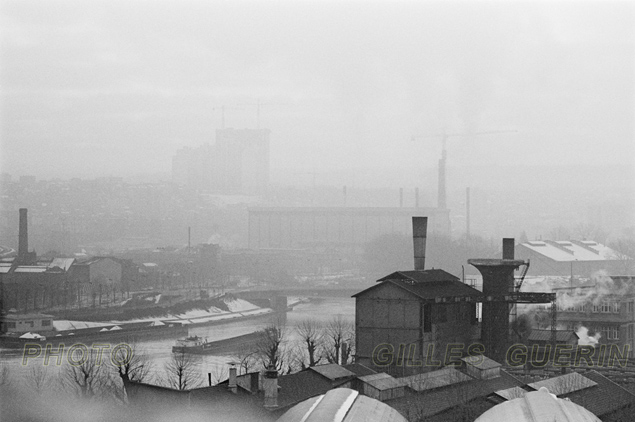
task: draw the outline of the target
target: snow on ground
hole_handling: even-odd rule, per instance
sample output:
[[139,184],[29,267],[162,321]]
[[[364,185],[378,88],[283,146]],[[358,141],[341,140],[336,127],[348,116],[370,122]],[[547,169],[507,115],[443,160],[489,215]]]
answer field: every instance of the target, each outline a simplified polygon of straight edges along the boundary
[[231,300],[226,298],[224,301],[228,307],[231,312],[241,312],[254,309],[260,309],[259,307],[245,300],[236,298],[238,299]]
[[[180,322],[189,321],[194,324],[205,322],[227,320],[249,316],[265,314],[273,312],[271,308],[261,308],[243,299],[238,299],[230,300],[226,299],[225,302],[229,308],[230,312],[225,311],[215,307],[211,307],[206,310],[200,309],[195,309],[179,314],[169,314],[158,317],[151,317],[127,320],[114,320],[109,323],[100,323],[73,321],[54,321],[54,325],[57,330],[64,330],[95,327],[110,326],[114,324],[118,324],[159,321],[166,322]],[[68,328],[59,328],[61,327],[70,327]]]
[[63,320],[54,320],[53,323],[54,328],[58,331],[71,330],[99,327],[110,326],[114,323],[92,322],[75,321]]

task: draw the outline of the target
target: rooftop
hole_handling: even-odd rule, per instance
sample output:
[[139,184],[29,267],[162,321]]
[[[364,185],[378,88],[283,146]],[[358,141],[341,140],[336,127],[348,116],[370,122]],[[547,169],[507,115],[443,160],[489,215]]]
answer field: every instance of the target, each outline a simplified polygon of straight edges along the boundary
[[[554,241],[547,240],[543,241],[531,241],[519,244],[532,251],[555,261],[567,262],[572,261],[606,261],[610,260],[625,259],[624,255],[604,245],[594,241],[580,241],[576,240],[562,241]],[[632,260],[632,257],[625,257]]]
[[379,283],[354,295],[356,297],[368,291],[386,283],[390,283],[399,287],[425,300],[436,300],[449,297],[479,297],[483,294],[477,290],[463,283],[456,277],[442,270],[427,270],[423,271],[400,271],[393,273],[378,280]]

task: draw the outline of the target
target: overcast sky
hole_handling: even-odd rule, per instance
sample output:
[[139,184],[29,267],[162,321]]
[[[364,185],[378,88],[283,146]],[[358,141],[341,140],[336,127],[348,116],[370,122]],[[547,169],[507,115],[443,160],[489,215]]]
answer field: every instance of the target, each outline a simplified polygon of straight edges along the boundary
[[449,139],[448,150],[451,165],[488,164],[610,164],[635,166],[635,2],[529,2],[265,1],[1,1],[0,27],[2,171],[13,175],[34,174],[40,177],[97,176],[170,171],[171,157],[178,148],[214,141],[214,131],[221,126],[221,106],[226,105],[226,127],[256,127],[256,101],[261,101],[260,125],[271,129],[271,167],[323,171],[364,167],[406,172],[436,165],[441,145],[437,137],[411,141],[412,135],[497,130],[517,130],[513,133]]

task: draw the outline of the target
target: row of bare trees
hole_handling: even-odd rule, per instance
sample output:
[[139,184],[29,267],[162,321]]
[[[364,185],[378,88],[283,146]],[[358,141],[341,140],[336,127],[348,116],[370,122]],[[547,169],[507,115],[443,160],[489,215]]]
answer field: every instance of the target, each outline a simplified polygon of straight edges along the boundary
[[341,316],[337,316],[325,323],[312,319],[303,320],[297,326],[292,328],[281,322],[272,323],[262,330],[260,338],[254,347],[237,355],[236,359],[242,373],[273,367],[280,373],[291,373],[324,363],[348,364],[352,362],[354,351],[354,324]]

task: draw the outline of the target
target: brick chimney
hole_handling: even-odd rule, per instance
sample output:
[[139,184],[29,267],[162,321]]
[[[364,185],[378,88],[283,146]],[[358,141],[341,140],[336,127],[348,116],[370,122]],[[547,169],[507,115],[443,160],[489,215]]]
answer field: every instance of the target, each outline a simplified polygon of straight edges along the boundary
[[417,271],[423,271],[425,267],[426,237],[427,237],[427,217],[412,217],[413,227],[413,238],[414,260],[414,269]]
[[19,228],[18,251],[18,258],[22,260],[26,258],[28,254],[28,227],[27,208],[19,208]]
[[237,369],[235,363],[231,362],[230,364],[229,373],[228,388],[232,393],[236,394],[237,392]]
[[270,366],[265,372],[263,383],[264,391],[264,407],[268,409],[278,408],[278,375],[277,371],[274,366]]

